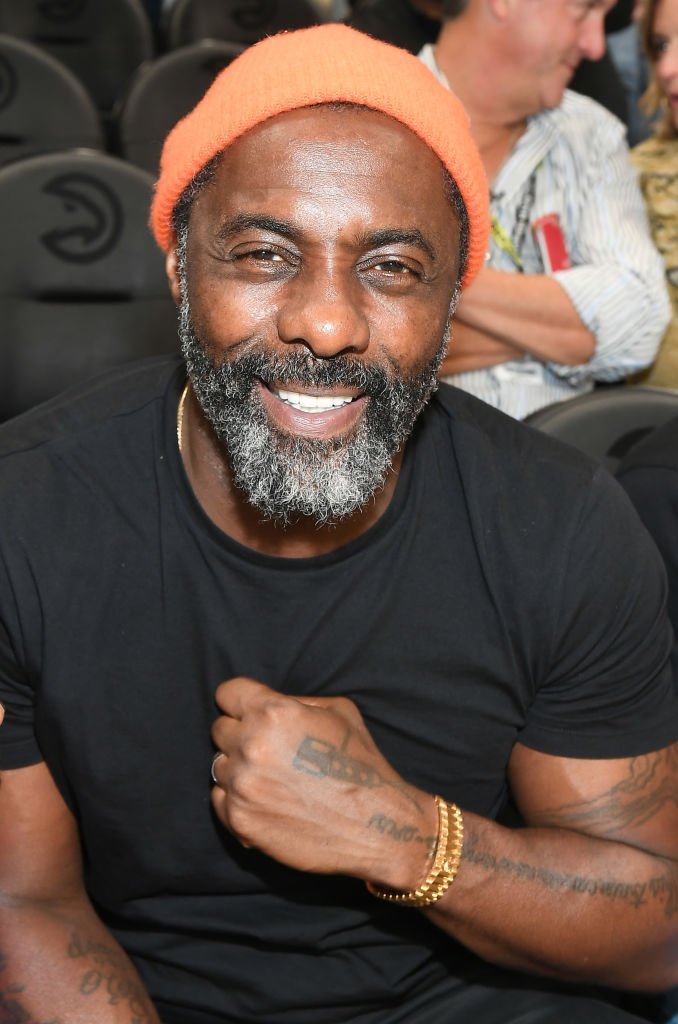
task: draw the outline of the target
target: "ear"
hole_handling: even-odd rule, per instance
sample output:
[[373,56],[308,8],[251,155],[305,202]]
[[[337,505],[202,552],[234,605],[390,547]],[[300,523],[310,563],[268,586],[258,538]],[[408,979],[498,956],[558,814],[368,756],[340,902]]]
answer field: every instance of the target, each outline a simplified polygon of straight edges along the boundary
[[176,248],[176,242],[173,242],[167,253],[165,267],[171,293],[176,306],[180,305],[182,297],[182,290],[178,267],[178,262]]
[[496,21],[503,22],[508,18],[513,5],[511,0],[486,0],[487,8],[491,18]]

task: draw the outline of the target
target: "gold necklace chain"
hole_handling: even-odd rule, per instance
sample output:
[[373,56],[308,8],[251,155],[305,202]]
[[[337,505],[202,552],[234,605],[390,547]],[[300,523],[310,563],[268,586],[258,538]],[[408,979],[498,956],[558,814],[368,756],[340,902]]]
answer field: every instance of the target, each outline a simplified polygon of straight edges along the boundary
[[181,394],[178,405],[176,429],[179,453],[183,455],[183,428],[184,408],[188,390],[189,382],[187,381]]

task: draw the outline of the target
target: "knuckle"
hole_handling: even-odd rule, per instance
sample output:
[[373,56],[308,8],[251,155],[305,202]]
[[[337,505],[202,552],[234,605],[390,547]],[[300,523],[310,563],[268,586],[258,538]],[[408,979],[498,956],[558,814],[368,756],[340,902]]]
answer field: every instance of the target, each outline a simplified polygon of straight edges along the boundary
[[249,765],[259,764],[266,758],[268,746],[265,736],[258,730],[242,738],[240,746],[240,755],[244,764]]
[[345,717],[349,718],[352,720],[361,719],[360,713],[356,704],[352,699],[344,696],[335,698],[337,699],[336,710]]

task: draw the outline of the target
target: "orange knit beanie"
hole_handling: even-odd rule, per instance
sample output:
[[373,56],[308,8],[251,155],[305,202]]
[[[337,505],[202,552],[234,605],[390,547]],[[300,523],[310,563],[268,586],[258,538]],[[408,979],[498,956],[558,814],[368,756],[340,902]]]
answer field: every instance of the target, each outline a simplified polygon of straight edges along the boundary
[[467,115],[460,101],[413,55],[341,24],[333,23],[269,37],[250,47],[220,73],[196,107],[172,129],[165,142],[151,212],[151,226],[158,244],[166,252],[172,242],[172,212],[183,190],[210,159],[254,126],[277,114],[323,102],[341,101],[354,102],[387,114],[409,128],[435,152],[460,189],[467,211],[470,231],[468,261],[462,284],[469,284],[484,262],[489,229],[488,186],[481,159],[471,135]]

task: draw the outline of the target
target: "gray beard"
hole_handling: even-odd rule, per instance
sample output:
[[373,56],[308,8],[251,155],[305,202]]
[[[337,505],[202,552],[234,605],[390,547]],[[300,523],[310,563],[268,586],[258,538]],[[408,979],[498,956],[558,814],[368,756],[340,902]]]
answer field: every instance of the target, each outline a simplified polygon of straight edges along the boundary
[[[207,419],[226,451],[234,484],[263,517],[287,525],[305,517],[321,526],[342,520],[364,507],[383,486],[394,458],[437,385],[437,373],[446,351],[450,330],[451,311],[443,337],[434,357],[408,378],[401,377],[396,362],[366,364],[348,356],[318,359],[298,345],[282,357],[272,356],[250,343],[242,356],[237,354],[244,344],[236,347],[218,364],[194,331],[188,300],[184,296],[180,310],[179,337],[192,388]],[[272,424],[257,393],[257,382],[322,389],[336,387],[356,388],[369,396],[365,412],[353,434],[327,440],[289,435]]]

